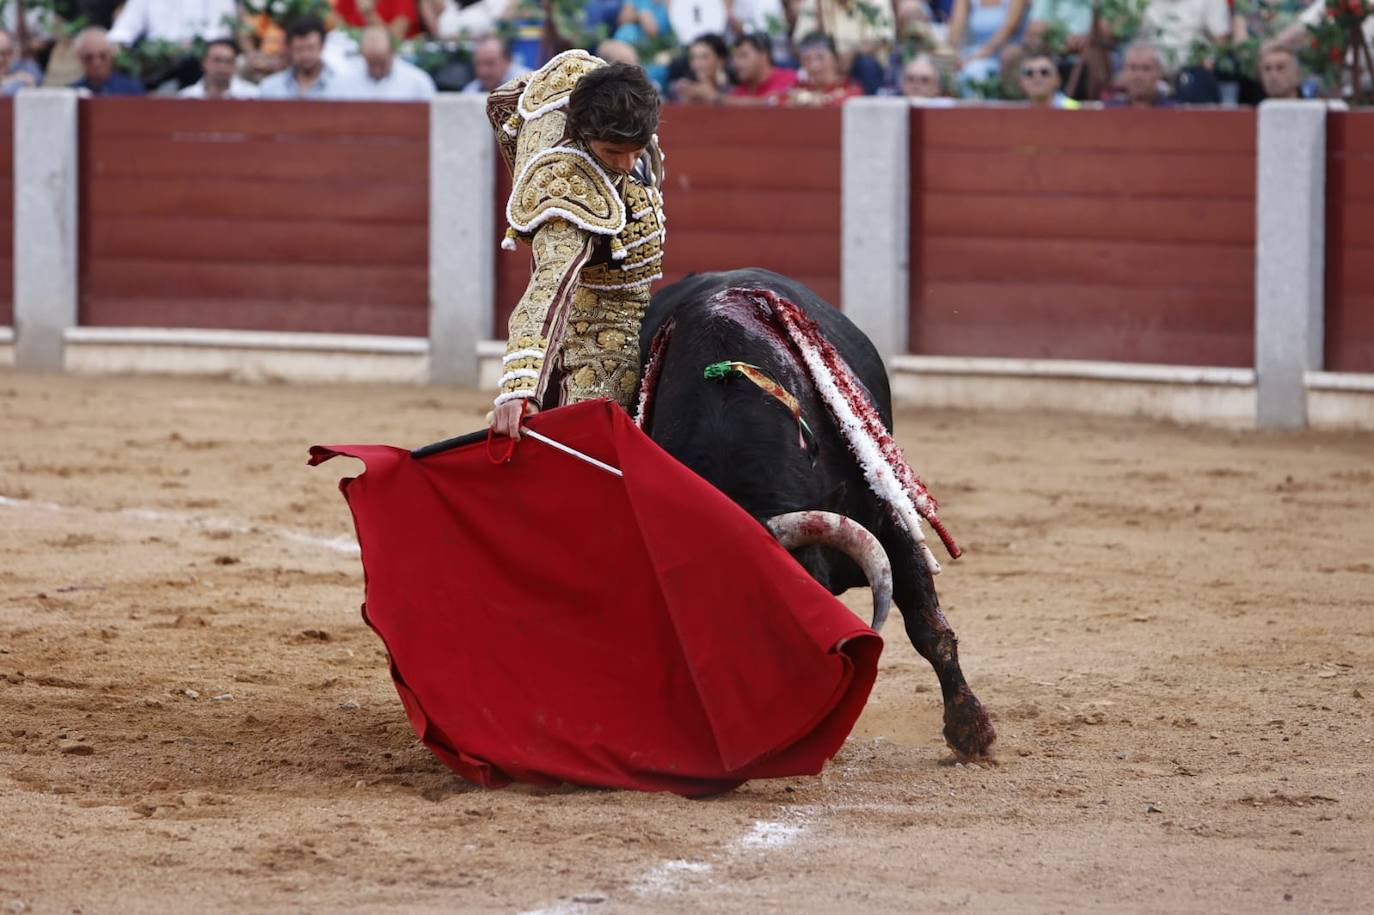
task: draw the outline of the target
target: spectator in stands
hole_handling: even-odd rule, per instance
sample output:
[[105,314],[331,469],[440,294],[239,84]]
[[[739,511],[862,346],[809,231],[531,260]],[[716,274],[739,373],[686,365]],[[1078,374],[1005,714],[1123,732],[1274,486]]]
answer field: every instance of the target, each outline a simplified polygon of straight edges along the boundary
[[12,96],[22,89],[39,85],[43,78],[43,73],[34,62],[22,57],[13,36],[7,31],[0,29],[0,92],[5,96]]
[[949,31],[948,43],[958,52],[960,66],[959,83],[987,80],[999,74],[1002,53],[1006,47],[1019,39],[1028,7],[1028,0],[955,0]]
[[883,66],[896,42],[897,35],[892,0],[805,0],[797,7],[795,24],[791,33],[798,49],[808,36],[817,33],[829,36],[837,53],[841,71],[854,76],[862,85],[863,90],[870,94],[876,93],[884,79]]
[[940,74],[932,58],[927,54],[919,54],[906,64],[902,71],[900,79],[900,87],[902,95],[909,98],[937,98],[944,95]]
[[783,0],[667,0],[668,12],[673,34],[680,43],[689,43],[706,34],[733,38],[749,32],[768,32],[770,21],[779,22],[784,19]]
[[189,49],[193,41],[230,37],[230,24],[238,18],[235,0],[126,0],[108,33],[109,41],[122,45],[131,45],[142,39],[177,44]]
[[476,43],[473,49],[473,65],[475,78],[462,88],[464,93],[489,93],[505,83],[529,73],[528,69],[513,61],[509,44],[506,40],[496,36],[490,36]]
[[1166,75],[1171,76],[1188,65],[1190,56],[1195,46],[1228,44],[1233,30],[1227,0],[1147,0],[1139,32],[1141,37],[1152,42],[1158,50]]
[[636,66],[640,66],[640,57],[635,46],[623,40],[611,38],[604,40],[597,46],[595,55],[609,63],[622,63]]
[[614,22],[609,24],[613,30],[610,37],[636,46],[642,45],[647,41],[660,38],[667,40],[672,33],[666,0],[621,0],[620,7],[616,12]]
[[428,33],[443,40],[466,39],[471,40],[482,39],[493,35],[504,20],[508,18],[513,2],[509,0],[420,0],[419,13]]
[[801,40],[798,49],[805,72],[788,94],[787,103],[794,106],[825,107],[840,105],[849,98],[864,95],[863,86],[849,76],[841,69],[838,55],[832,40],[829,36],[819,33],[813,33]]
[[334,14],[347,26],[358,29],[374,26],[380,26],[390,31],[398,41],[419,33],[419,16],[416,6],[416,0],[333,0]]
[[420,101],[432,99],[436,93],[435,83],[428,73],[396,56],[394,33],[385,26],[371,25],[362,31],[360,43],[363,66],[341,74],[331,88],[330,95],[335,98],[369,101]]
[[144,88],[141,82],[114,70],[116,47],[109,39],[106,30],[96,25],[82,30],[75,39],[74,46],[84,76],[71,86],[93,96],[144,95]]
[[260,86],[262,80],[285,69],[289,62],[285,34],[282,30],[276,28],[261,35],[250,35],[249,39],[250,43],[242,65],[242,73],[246,80]]
[[1292,49],[1276,44],[1271,44],[1264,47],[1260,54],[1258,64],[1258,76],[1262,84],[1266,98],[1287,99],[1297,99],[1302,97],[1302,87],[1304,75],[1296,53]]
[[291,25],[287,33],[289,64],[287,68],[264,79],[259,86],[261,99],[328,98],[337,76],[324,61],[322,55],[324,45],[325,27],[318,17],[304,16]]
[[781,103],[798,78],[795,71],[773,66],[771,42],[764,33],[741,35],[735,42],[731,57],[738,84],[731,89],[726,101],[730,105],[775,105]]
[[705,104],[719,104],[731,88],[725,67],[729,52],[721,36],[713,34],[700,35],[692,41],[688,49],[689,76],[671,83],[670,97],[677,102]]
[[181,90],[178,94],[181,98],[210,99],[245,99],[258,97],[260,91],[256,85],[238,77],[236,73],[239,51],[235,41],[227,38],[213,40],[205,46],[201,61],[202,76],[199,81]]
[[142,42],[161,42],[180,47],[185,52],[170,59],[162,70],[151,72],[145,69],[141,75],[147,86],[153,87],[172,79],[180,86],[190,85],[200,77],[200,60],[193,50],[193,42],[233,36],[230,24],[238,18],[235,0],[129,0],[121,8],[108,34],[111,42],[123,46],[132,46]]
[[1020,67],[1020,92],[1033,107],[1064,109],[1077,109],[1081,107],[1078,102],[1069,98],[1060,90],[1061,78],[1057,63],[1050,53],[1042,49],[1032,48],[1025,52]]
[[1174,103],[1162,91],[1165,85],[1163,81],[1164,67],[1159,48],[1147,41],[1138,41],[1127,47],[1123,55],[1123,65],[1117,77],[1117,84],[1124,90],[1125,98],[1111,102],[1112,106],[1147,107],[1170,107]]

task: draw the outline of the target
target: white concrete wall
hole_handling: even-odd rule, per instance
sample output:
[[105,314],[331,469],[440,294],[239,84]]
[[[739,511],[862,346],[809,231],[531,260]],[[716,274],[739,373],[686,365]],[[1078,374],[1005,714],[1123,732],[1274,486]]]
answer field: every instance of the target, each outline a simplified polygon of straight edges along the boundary
[[495,300],[495,257],[498,229],[494,220],[495,148],[482,94],[441,94],[430,105],[430,229],[429,240],[430,352],[429,381],[471,386],[479,383],[478,342],[488,337]]
[[1258,375],[1257,424],[1269,428],[1301,428],[1307,424],[1307,396],[1304,373],[1322,368],[1324,315],[1326,104],[1315,101],[1268,100],[1259,106],[1257,146],[1255,356]]
[[908,336],[909,262],[910,258],[909,181],[909,130],[911,107],[904,99],[876,97],[855,99],[845,104],[842,111],[842,233],[841,296],[845,313],[867,334],[885,359],[906,352]]
[[14,266],[15,364],[22,369],[60,371],[64,365],[64,331],[76,323],[78,302],[77,147],[77,94],[71,89],[29,89],[16,95],[13,114],[14,152],[13,262]]

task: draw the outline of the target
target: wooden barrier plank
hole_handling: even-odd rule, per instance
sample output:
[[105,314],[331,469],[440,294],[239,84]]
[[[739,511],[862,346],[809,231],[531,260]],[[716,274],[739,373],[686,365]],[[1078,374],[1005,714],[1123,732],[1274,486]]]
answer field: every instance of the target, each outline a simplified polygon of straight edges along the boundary
[[919,179],[926,192],[1034,194],[1053,193],[1086,196],[1128,196],[1134,199],[1142,196],[1226,198],[1253,201],[1255,193],[1255,159],[1253,153],[1203,155],[1160,151],[1150,153],[1057,151],[1010,149],[936,149],[930,149],[922,156]]
[[91,219],[136,216],[175,218],[189,213],[218,218],[257,219],[275,214],[307,214],[316,219],[346,219],[369,222],[421,224],[428,220],[428,182],[403,181],[365,182],[346,180],[288,181],[207,178],[165,178],[153,180],[89,177],[82,187],[87,192],[83,209]]
[[1328,169],[1327,174],[1328,188],[1335,186],[1339,188],[1339,196],[1342,201],[1350,203],[1374,204],[1374,154],[1364,157],[1355,157],[1344,155],[1339,158],[1328,157]]
[[278,141],[262,136],[238,137],[200,135],[186,139],[157,136],[106,136],[88,152],[92,174],[102,181],[111,178],[187,178],[299,180],[305,183],[327,180],[427,182],[428,146],[423,140],[398,139],[393,142],[347,143],[323,143],[312,137],[286,137]]
[[406,266],[428,269],[427,226],[419,224],[380,225],[352,220],[306,220],[289,218],[229,219],[199,218],[189,215],[181,218],[105,217],[95,221],[87,234],[89,255],[98,259],[149,259],[175,261],[263,263],[344,264],[355,266]]
[[665,182],[665,192],[670,218],[673,196],[699,188],[753,190],[790,190],[801,187],[813,190],[840,190],[841,154],[837,146],[833,149],[776,149],[754,152],[730,150],[728,155],[721,149],[694,148],[670,152]]
[[1061,333],[1066,324],[1088,322],[1142,327],[1180,325],[1217,330],[1251,329],[1254,319],[1250,291],[1237,288],[1208,289],[1193,287],[1141,289],[1125,289],[1113,285],[1096,286],[1080,282],[1077,277],[1065,277],[1058,282],[1006,284],[972,281],[923,283],[919,309],[917,316],[923,321],[937,318],[975,323],[980,320],[1012,321],[1045,326],[1047,334]]
[[13,99],[9,97],[0,98],[0,327],[12,326],[14,322],[13,305],[13,224]]
[[1353,293],[1347,290],[1335,301],[1328,301],[1325,331],[1325,366],[1328,371],[1374,373],[1374,295]]
[[[1081,358],[1193,365],[1246,366],[1253,364],[1253,295],[1245,289],[1125,289],[1114,286],[1091,286],[1066,278],[1058,284],[923,283],[912,313],[911,352],[924,354],[1037,358]],[[1172,351],[1166,341],[1193,341],[1180,350]]]
[[841,227],[841,204],[838,192],[801,188],[791,191],[721,190],[693,187],[687,191],[674,193],[668,198],[670,239],[678,232],[695,230],[706,231],[724,227],[737,231],[753,231],[765,234],[804,234],[827,233],[838,237]]
[[995,358],[1019,358],[1082,360],[1193,366],[1248,367],[1253,364],[1253,344],[1248,334],[1215,334],[1187,329],[1154,328],[1146,331],[1095,323],[1072,328],[1072,333],[1037,334],[1022,324],[952,325],[933,324],[925,329],[921,338],[922,352]]
[[1093,239],[939,237],[926,236],[920,278],[923,284],[975,280],[1003,283],[1061,283],[1067,278],[1089,285],[1134,288],[1182,287],[1231,288],[1250,293],[1254,292],[1253,248],[1245,245],[1224,246]]
[[1255,154],[1256,115],[1253,110],[1219,111],[1215,109],[1192,111],[1174,109],[1081,111],[1047,111],[1022,107],[1000,106],[938,109],[913,108],[913,120],[926,148],[973,148],[1061,150],[1108,150],[1135,153],[1154,151],[1236,154],[1243,153]]
[[764,267],[784,274],[839,275],[840,253],[838,239],[829,233],[775,235],[771,236],[748,232],[714,231],[673,231],[670,224],[665,261],[665,270],[684,272],[710,270],[725,270],[753,266]]
[[839,109],[817,110],[782,108],[728,108],[670,105],[663,108],[659,130],[670,170],[678,152],[689,147],[720,149],[753,149],[756,153],[765,155],[778,148],[839,148],[842,115]]
[[197,100],[109,97],[81,102],[81,117],[99,137],[132,136],[252,135],[274,137],[313,136],[330,143],[350,143],[364,137],[428,139],[429,107],[427,103],[382,102],[378,103],[355,102],[279,101],[247,102],[230,100]]
[[286,303],[277,298],[251,299],[105,297],[96,302],[83,295],[80,310],[80,324],[90,326],[202,328],[213,329],[424,336],[428,334],[428,315],[425,309],[361,303],[343,303],[318,301]]
[[188,262],[153,259],[112,259],[88,257],[82,277],[83,296],[89,295],[94,303],[102,298],[169,298],[193,303],[199,300],[274,300],[283,304],[305,302],[333,302],[425,310],[427,306],[427,274],[408,267],[284,264],[259,264],[248,267],[235,263]]
[[1327,120],[1327,217],[1325,289],[1324,366],[1329,371],[1374,373],[1374,279],[1369,266],[1374,263],[1374,123],[1374,116],[1367,112],[1329,112]]
[[1130,201],[1129,206],[1119,199],[1022,194],[920,193],[912,203],[920,208],[916,221],[931,236],[1074,238],[1099,238],[1153,242],[1198,242],[1216,244],[1254,244],[1254,203],[1247,201],[1149,198]]

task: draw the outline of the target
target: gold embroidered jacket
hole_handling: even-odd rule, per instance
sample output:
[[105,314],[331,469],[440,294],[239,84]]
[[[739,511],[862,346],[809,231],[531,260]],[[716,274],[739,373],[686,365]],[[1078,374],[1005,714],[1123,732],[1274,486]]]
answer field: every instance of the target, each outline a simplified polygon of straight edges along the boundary
[[[538,71],[497,88],[488,98],[487,111],[514,182],[505,213],[509,226],[502,247],[514,250],[516,239],[530,244],[534,262],[531,281],[512,314],[497,404],[519,398],[542,399],[559,355],[566,373],[615,374],[604,382],[615,388],[596,395],[618,397],[632,392],[637,371],[637,324],[649,297],[650,283],[660,277],[665,233],[661,191],[662,163],[655,139],[632,175],[611,177],[588,151],[566,136],[566,105],[579,77],[606,63],[582,50],[557,55]],[[607,358],[574,360],[564,348],[571,318],[574,334],[592,332],[598,339],[579,341],[580,350],[617,350],[625,354],[600,353]],[[634,367],[612,370],[615,359],[628,360],[632,348]],[[624,315],[623,327],[616,326],[615,315]]]

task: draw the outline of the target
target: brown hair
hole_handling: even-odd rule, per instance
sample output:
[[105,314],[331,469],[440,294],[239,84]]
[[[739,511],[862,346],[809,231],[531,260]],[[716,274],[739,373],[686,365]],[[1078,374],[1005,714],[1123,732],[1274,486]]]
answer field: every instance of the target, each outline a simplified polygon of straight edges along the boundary
[[570,134],[583,141],[596,141],[647,146],[657,129],[659,117],[659,99],[657,91],[641,67],[628,64],[614,63],[591,71],[579,79],[570,97],[567,112],[567,126]]

